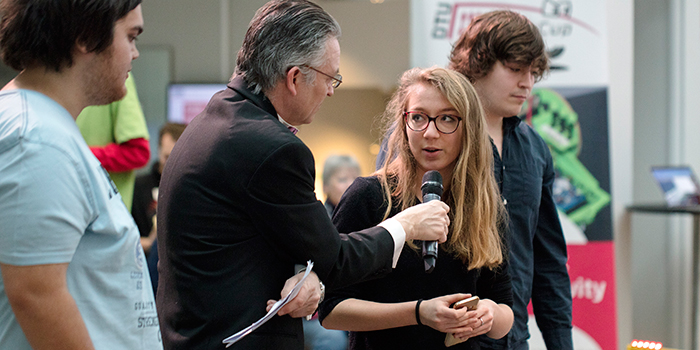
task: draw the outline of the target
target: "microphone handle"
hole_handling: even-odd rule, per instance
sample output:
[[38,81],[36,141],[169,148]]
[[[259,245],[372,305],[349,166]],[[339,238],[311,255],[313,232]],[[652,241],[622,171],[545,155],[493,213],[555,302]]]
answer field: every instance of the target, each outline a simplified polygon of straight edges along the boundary
[[427,193],[423,195],[423,203],[426,203],[433,200],[440,200],[441,198],[441,196],[437,194],[433,193]]
[[424,268],[426,273],[430,273],[434,270],[438,253],[438,245],[436,241],[423,241],[422,248],[422,252],[424,263]]
[[[438,245],[436,241],[422,241],[422,254],[424,261],[424,267],[426,273],[431,273],[434,269],[436,264],[436,260],[438,255]],[[441,199],[440,195],[433,193],[427,193],[423,195],[423,202],[426,203],[432,200],[439,200]]]

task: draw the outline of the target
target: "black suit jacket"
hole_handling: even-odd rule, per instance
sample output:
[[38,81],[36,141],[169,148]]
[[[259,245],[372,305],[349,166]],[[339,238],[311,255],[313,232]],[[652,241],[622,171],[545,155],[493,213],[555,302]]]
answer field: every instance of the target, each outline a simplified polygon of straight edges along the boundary
[[[285,281],[294,274],[294,265],[313,260],[315,271],[328,288],[336,288],[389,273],[394,249],[393,239],[385,229],[377,227],[345,235],[338,234],[321,202],[317,200],[314,191],[315,167],[311,151],[279,121],[274,106],[261,94],[252,94],[241,77],[235,77],[226,89],[214,95],[203,113],[196,117],[177,142],[163,172],[159,191],[158,218],[159,284],[157,294],[157,305],[165,349],[223,349],[222,339],[248,326],[265,314],[266,300],[278,300]],[[232,349],[303,349],[302,320],[276,316],[267,323],[234,345]]]

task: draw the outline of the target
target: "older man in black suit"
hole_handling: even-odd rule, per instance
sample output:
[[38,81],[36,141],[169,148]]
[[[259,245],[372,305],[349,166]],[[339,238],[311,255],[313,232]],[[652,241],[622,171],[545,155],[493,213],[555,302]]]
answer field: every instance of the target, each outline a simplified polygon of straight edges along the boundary
[[449,221],[446,204],[435,201],[410,208],[376,227],[348,234],[338,234],[314,191],[314,160],[311,152],[293,133],[298,125],[310,123],[325,97],[331,96],[342,80],[338,73],[340,53],[338,41],[340,29],[336,21],[318,6],[306,0],[280,1],[274,0],[259,9],[252,21],[238,55],[236,71],[227,88],[213,96],[205,111],[193,120],[175,146],[161,178],[158,214],[158,249],[160,253],[160,282],[156,299],[165,349],[220,349],[225,337],[246,327],[265,314],[275,299],[286,294],[302,275],[295,273],[295,265],[311,260],[316,264],[300,293],[271,320],[233,346],[240,349],[303,349],[302,317],[313,313],[322,297],[322,283],[333,288],[388,274],[397,261],[404,241],[416,239],[445,241]]

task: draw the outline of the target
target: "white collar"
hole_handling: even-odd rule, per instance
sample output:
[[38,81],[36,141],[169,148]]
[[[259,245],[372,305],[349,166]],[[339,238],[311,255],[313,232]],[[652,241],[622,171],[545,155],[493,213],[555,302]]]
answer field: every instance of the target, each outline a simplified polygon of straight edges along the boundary
[[294,126],[284,120],[278,113],[278,119],[284,126],[288,127],[292,127]]

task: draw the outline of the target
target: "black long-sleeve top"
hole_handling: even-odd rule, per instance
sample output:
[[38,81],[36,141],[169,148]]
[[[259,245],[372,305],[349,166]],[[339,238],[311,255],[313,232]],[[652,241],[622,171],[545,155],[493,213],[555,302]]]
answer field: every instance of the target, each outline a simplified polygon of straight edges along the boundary
[[[325,318],[337,304],[348,298],[353,298],[377,302],[390,303],[412,301],[457,293],[470,293],[484,299],[490,299],[497,303],[512,305],[512,297],[510,277],[503,267],[492,271],[487,268],[468,270],[467,264],[440,249],[435,269],[429,274],[425,273],[421,253],[405,245],[395,269],[388,276],[329,292],[319,311],[321,321]],[[333,221],[340,232],[374,226],[382,220],[387,204],[384,200],[380,182],[376,177],[357,178],[343,196],[336,209]],[[368,332],[349,332],[349,349],[435,349],[444,348],[445,334],[426,326],[409,326]],[[478,341],[474,338],[449,349],[479,349]],[[389,216],[397,214],[400,210],[395,206]]]

